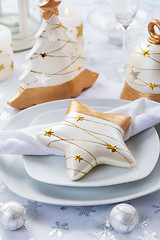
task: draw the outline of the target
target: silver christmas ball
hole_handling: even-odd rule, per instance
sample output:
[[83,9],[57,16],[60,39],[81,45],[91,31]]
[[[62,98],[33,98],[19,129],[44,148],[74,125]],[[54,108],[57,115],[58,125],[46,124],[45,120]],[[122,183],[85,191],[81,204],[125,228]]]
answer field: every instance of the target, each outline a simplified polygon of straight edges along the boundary
[[116,206],[112,209],[108,218],[107,219],[107,223],[105,224],[109,227],[111,227],[116,231],[120,233],[127,233],[135,229],[136,225],[138,224],[139,218],[138,214],[135,208],[132,206],[128,204],[123,203]]
[[20,204],[16,202],[8,202],[4,204],[3,204],[1,208],[0,209],[0,222],[1,226],[7,230],[15,230],[23,226],[25,222],[26,216],[26,212],[24,207]]

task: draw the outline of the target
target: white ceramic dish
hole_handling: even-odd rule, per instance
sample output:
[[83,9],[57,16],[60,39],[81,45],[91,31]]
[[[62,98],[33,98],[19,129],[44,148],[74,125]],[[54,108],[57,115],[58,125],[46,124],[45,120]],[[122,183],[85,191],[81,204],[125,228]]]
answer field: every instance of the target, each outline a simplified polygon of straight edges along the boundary
[[0,157],[1,176],[8,188],[15,193],[25,198],[32,200],[50,204],[63,205],[74,206],[93,205],[97,205],[113,203],[125,201],[143,196],[151,193],[155,191],[160,189],[160,161],[158,161],[157,165],[149,176],[141,180],[128,183],[111,186],[100,187],[90,188],[84,188],[70,187],[58,186],[37,181],[33,179],[28,175],[20,158],[15,156],[4,156],[4,155]]
[[[149,175],[154,168],[157,162],[159,154],[159,138],[155,128],[151,128],[129,139],[126,143],[131,152],[135,158],[136,162],[136,166],[132,169],[122,168],[106,165],[101,165],[95,168],[91,171],[84,177],[77,181],[71,181],[68,176],[66,168],[66,162],[65,157],[55,156],[28,156],[22,157],[22,161],[24,160],[25,167],[29,175],[33,178],[37,180],[51,184],[59,185],[64,186],[87,187],[91,187],[106,186],[124,183],[139,180]],[[54,123],[64,119],[66,111],[66,109],[62,109],[56,110],[56,105],[52,106],[53,111],[46,112],[42,106],[42,114],[37,114],[37,117],[29,124],[32,125]],[[94,109],[101,111],[107,111],[109,108],[102,106],[97,105],[103,103],[96,103],[94,107],[95,101],[93,102]],[[19,116],[19,118],[23,117],[23,111]],[[107,106],[107,101],[102,104]],[[151,151],[152,146],[154,146],[154,151]],[[117,106],[114,103],[113,106]],[[149,160],[152,159],[152,161]]]
[[[65,187],[48,184],[37,181],[29,177],[24,167],[20,156],[11,156],[1,155],[0,157],[1,175],[4,181],[9,188],[14,192],[23,197],[37,201],[53,204],[72,205],[93,205],[113,203],[117,202],[124,201],[146,195],[160,189],[160,177],[159,173],[160,169],[160,160],[150,175],[142,180],[136,181],[131,183],[121,184],[113,186],[109,186],[92,188],[87,188]],[[37,114],[41,113],[41,108],[45,107],[46,111],[50,111],[53,103],[48,103],[37,106],[31,108],[23,111],[23,121],[18,115],[12,119],[12,129],[16,129],[18,124],[19,128],[28,126],[29,122],[27,115],[31,114],[32,118],[35,118]],[[98,105],[102,103],[110,107],[114,104],[117,106],[128,103],[124,101],[113,100],[97,99],[96,101]],[[65,108],[68,104],[68,100],[55,102],[58,108],[63,108],[66,104]],[[92,105],[93,99],[83,100],[83,102],[89,105]],[[158,129],[160,132],[160,127]]]

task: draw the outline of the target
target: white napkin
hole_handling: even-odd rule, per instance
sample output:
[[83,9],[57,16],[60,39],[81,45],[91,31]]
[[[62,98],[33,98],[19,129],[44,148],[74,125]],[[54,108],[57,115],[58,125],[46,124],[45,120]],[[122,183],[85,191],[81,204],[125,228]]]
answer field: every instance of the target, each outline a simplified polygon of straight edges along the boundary
[[[36,139],[36,135],[38,132],[47,128],[53,127],[53,123],[48,125],[42,125],[34,126],[12,132],[0,132],[0,154],[6,154],[29,155],[48,155],[52,154],[59,155],[64,155],[62,152],[56,149],[51,149],[41,143]],[[126,114],[131,116],[132,120],[130,125],[124,137],[125,140],[129,139],[132,136],[148,128],[160,123],[160,103],[155,102],[144,98],[139,98],[141,99],[136,100],[125,105],[114,109],[108,112],[113,113]]]

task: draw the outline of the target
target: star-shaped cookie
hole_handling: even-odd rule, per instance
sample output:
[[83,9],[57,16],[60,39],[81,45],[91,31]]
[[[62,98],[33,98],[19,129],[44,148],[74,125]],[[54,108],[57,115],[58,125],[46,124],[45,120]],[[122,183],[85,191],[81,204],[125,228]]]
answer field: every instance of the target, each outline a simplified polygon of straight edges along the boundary
[[43,1],[43,2],[39,4],[39,6],[43,11],[44,9],[43,18],[47,20],[54,14],[58,16],[59,15],[58,8],[58,7],[61,2],[60,0],[47,0]]
[[37,136],[38,140],[44,144],[52,148],[56,148],[64,152],[66,156],[66,160],[68,175],[71,180],[77,180],[81,178],[97,165],[102,164],[107,164],[116,166],[121,167],[131,168],[135,165],[135,161],[131,153],[124,142],[123,138],[124,134],[128,127],[132,118],[128,115],[118,114],[104,113],[98,112],[90,108],[86,105],[78,101],[74,100],[70,102],[67,113],[65,119],[61,122],[55,125],[51,128],[40,132]]

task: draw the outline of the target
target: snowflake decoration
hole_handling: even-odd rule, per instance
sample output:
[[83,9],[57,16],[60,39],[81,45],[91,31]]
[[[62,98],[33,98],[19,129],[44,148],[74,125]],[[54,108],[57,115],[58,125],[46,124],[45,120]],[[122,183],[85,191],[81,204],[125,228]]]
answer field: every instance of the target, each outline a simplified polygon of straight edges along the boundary
[[148,225],[149,224],[149,220],[148,217],[141,217],[140,216],[139,221],[137,225],[137,227],[142,228],[142,229]]
[[2,112],[0,116],[0,120],[3,121],[4,121],[8,120],[10,116],[9,117],[9,113],[5,112]]
[[144,240],[160,240],[160,238],[158,238],[157,239],[156,234],[157,233],[153,232],[151,234],[146,231],[145,231],[143,236],[138,236],[139,239]]
[[37,202],[31,201],[29,200],[26,206],[25,204],[24,207],[28,210],[32,210],[36,212],[37,210],[37,208],[39,208],[43,206],[43,204]]
[[137,80],[137,78],[140,72],[135,72],[133,68],[132,68],[129,74],[130,78],[132,81]]
[[100,240],[118,240],[116,236],[112,233],[112,229],[107,227],[106,226],[105,222],[103,222],[101,223],[95,220],[91,222],[93,223],[92,224],[97,228],[97,231],[93,233],[89,234],[93,237]]
[[63,236],[63,230],[69,230],[68,225],[68,223],[61,224],[57,221],[55,226],[51,226],[51,231],[50,229],[49,235],[50,237],[54,235],[55,235],[60,238]]
[[118,240],[118,239],[115,235],[108,231],[104,231],[106,232],[102,232],[96,233],[96,232],[91,235],[97,239],[102,240]]
[[71,38],[72,41],[76,41],[77,39],[78,32],[76,28],[71,26],[68,26],[67,34],[70,40]]
[[45,75],[47,74],[42,73],[41,75],[35,76],[37,79],[36,83],[42,83],[45,87],[45,82],[50,78]]
[[79,211],[79,214],[77,215],[81,216],[84,215],[88,217],[89,216],[91,215],[89,214],[96,212],[96,210],[92,208],[95,208],[92,206],[84,206],[82,207],[77,208],[75,209]]
[[57,42],[59,38],[59,37],[54,31],[50,31],[47,35],[49,41],[52,42]]
[[0,194],[4,194],[6,191],[6,186],[2,183],[0,183]]
[[62,210],[66,210],[66,207],[62,206],[60,209]]
[[160,211],[160,203],[159,201],[158,205],[153,205],[153,208],[156,209],[155,212],[156,213]]

